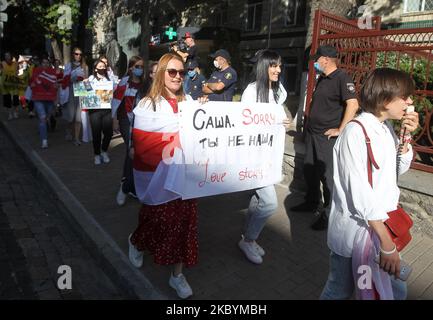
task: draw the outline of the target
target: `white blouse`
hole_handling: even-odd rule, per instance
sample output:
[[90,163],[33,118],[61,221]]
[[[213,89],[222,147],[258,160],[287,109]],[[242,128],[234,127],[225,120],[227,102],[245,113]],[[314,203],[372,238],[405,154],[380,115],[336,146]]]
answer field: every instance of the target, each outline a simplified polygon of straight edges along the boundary
[[[397,185],[396,172],[396,160],[398,139],[389,123],[381,123],[372,113],[363,113],[355,118],[363,124],[371,141],[372,152],[380,169],[373,168],[373,187],[368,183],[367,164],[367,150],[364,136],[360,124],[349,122],[336,142],[333,152],[334,185],[331,209],[328,228],[328,246],[336,254],[346,257],[351,257],[356,233],[360,228],[368,228],[368,220],[388,220],[387,212],[397,209],[400,192]],[[404,173],[409,169],[413,154],[410,144],[409,151],[401,156],[400,163],[400,173]]]
[[[242,95],[241,101],[244,102],[257,102],[257,95],[256,82],[252,82],[254,83],[250,83],[244,91]],[[279,95],[278,100],[278,102],[275,101],[272,89],[269,90],[269,103],[275,103],[281,105],[284,103],[287,97],[287,93],[282,84],[280,82],[278,94]]]

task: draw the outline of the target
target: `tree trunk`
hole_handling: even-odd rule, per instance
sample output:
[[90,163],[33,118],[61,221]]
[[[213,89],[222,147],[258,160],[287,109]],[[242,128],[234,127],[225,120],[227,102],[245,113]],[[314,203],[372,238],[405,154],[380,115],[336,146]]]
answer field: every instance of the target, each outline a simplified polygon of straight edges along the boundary
[[149,45],[151,34],[151,27],[149,26],[150,18],[150,10],[152,6],[148,0],[143,0],[145,1],[141,1],[141,5],[142,11],[140,17],[141,36],[140,37],[140,55],[144,60],[144,70],[148,70],[149,50]]
[[64,65],[65,65],[71,61],[71,46],[72,45],[63,43],[63,47]]
[[53,48],[53,52],[55,59],[57,59],[61,61],[63,61],[62,53],[60,49],[59,45],[57,41],[57,39],[53,38],[50,39],[52,50]]
[[311,45],[313,29],[314,27],[314,22],[315,10],[319,9],[323,10],[329,13],[343,17],[346,17],[347,12],[349,11],[356,2],[355,0],[342,1],[340,0],[309,0],[311,8],[310,13],[309,27],[305,47],[306,48]]

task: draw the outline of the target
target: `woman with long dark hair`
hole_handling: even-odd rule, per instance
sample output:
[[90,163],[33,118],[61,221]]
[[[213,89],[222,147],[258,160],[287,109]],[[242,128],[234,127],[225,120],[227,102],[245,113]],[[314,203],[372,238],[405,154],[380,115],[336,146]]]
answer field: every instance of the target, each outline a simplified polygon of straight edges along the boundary
[[115,90],[112,105],[112,117],[117,118],[119,127],[126,149],[121,181],[120,187],[116,197],[116,201],[120,206],[125,204],[127,195],[129,194],[135,197],[135,190],[132,167],[132,160],[130,156],[130,132],[133,121],[133,110],[139,101],[144,97],[146,88],[145,83],[144,60],[139,56],[132,56],[129,61],[127,73],[121,80]]
[[[111,109],[88,109],[93,139],[94,159],[95,165],[99,165],[102,163],[109,163],[110,161],[107,151],[111,140],[113,131],[112,124]],[[99,58],[94,64],[93,69],[93,73],[88,80],[92,87],[99,82],[110,82],[106,64]],[[82,99],[83,109],[86,109],[85,99]],[[103,140],[102,138],[103,133]]]
[[[281,58],[279,54],[270,50],[262,50],[256,54],[256,63],[254,69],[255,81],[249,84],[247,88],[243,91],[241,102],[257,103],[270,103],[283,104],[287,97],[286,91],[278,79],[281,72]],[[267,220],[277,209],[278,203],[274,185],[270,185],[262,188],[256,189],[250,201],[247,215],[247,219],[244,230],[244,234],[238,245],[250,261],[256,264],[261,264],[265,253],[264,249],[256,242]],[[290,122],[286,118],[283,125],[288,126]]]

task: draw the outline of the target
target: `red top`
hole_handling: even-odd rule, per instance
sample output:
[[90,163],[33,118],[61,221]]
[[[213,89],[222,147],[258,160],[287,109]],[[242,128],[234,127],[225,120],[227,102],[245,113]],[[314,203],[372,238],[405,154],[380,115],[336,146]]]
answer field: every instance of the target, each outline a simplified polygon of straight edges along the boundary
[[174,113],[178,113],[178,103],[176,98],[171,98],[167,99],[167,100],[171,106],[173,110]]
[[30,84],[32,91],[32,100],[37,101],[55,101],[57,97],[57,79],[56,72],[54,68],[50,68],[36,67],[33,71],[32,76],[30,80]]

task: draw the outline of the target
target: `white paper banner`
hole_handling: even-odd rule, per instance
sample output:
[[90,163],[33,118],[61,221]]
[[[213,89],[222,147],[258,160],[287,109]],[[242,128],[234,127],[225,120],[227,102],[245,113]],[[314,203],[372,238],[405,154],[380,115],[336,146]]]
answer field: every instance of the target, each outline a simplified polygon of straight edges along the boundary
[[[113,81],[94,81],[91,83],[82,81],[85,90],[79,93],[81,94],[80,103],[82,109],[111,109],[111,102],[113,98]],[[87,92],[85,96],[83,92]]]
[[286,116],[282,106],[276,104],[229,102],[209,102],[201,105],[196,101],[191,102],[183,102],[179,104],[179,118],[180,123],[179,132],[185,166],[181,170],[178,165],[168,176],[165,187],[171,191],[181,194],[183,199],[187,199],[239,191],[258,188],[280,182],[282,178],[282,169],[285,135],[285,130],[281,122]]

